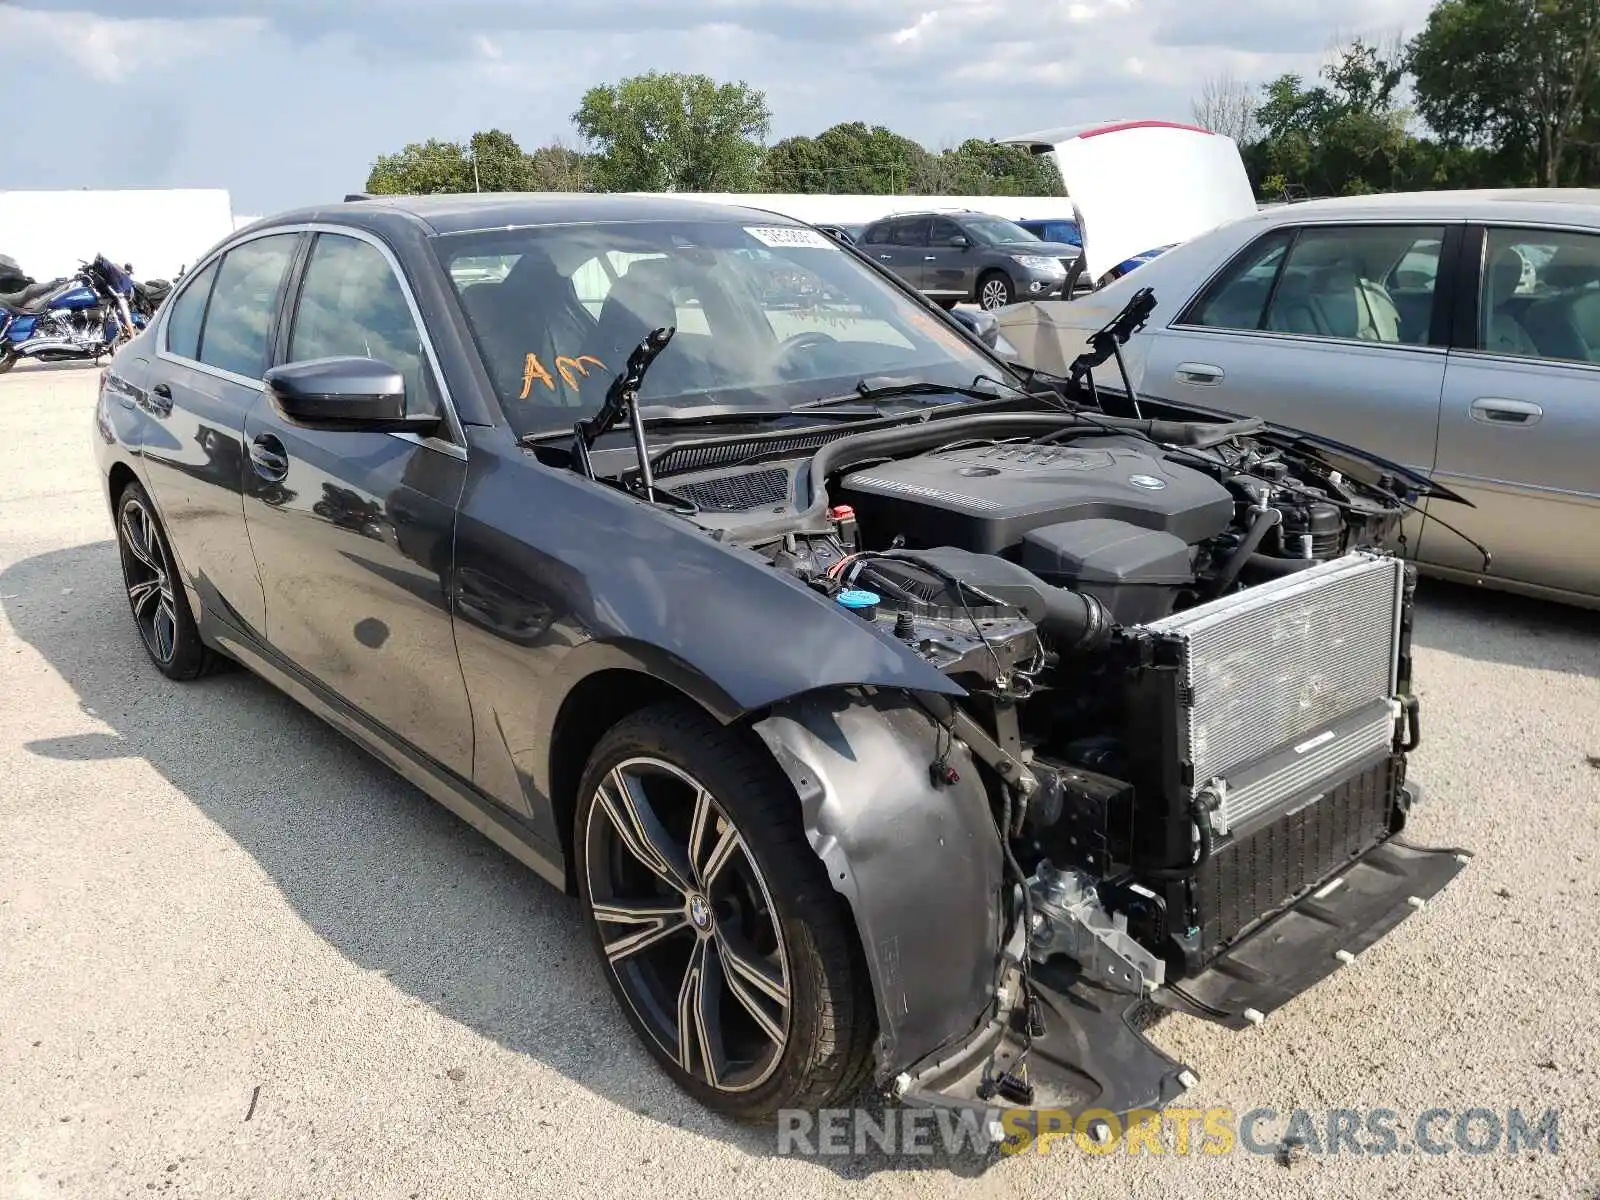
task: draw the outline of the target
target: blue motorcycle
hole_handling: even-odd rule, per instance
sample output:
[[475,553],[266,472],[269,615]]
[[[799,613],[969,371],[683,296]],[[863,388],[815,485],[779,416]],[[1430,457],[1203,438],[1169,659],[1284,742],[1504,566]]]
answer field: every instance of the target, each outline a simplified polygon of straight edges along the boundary
[[97,360],[113,352],[147,323],[150,310],[145,303],[136,303],[137,286],[129,273],[100,254],[92,261],[82,263],[76,276],[43,284],[32,284],[17,291],[0,295],[0,375],[9,370],[23,357],[40,361]]

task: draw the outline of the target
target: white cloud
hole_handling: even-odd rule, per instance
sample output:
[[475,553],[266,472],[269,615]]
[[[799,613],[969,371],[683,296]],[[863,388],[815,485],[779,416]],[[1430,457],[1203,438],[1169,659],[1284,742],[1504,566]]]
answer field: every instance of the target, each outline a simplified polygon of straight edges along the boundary
[[921,14],[913,24],[894,32],[891,36],[892,42],[898,45],[902,45],[920,38],[925,30],[932,25],[939,15],[938,11],[929,11]]
[[[1069,0],[539,0],[452,0],[205,0],[63,0],[97,12],[61,12],[52,0],[0,2],[0,77],[29,79],[32,92],[62,95],[56,119],[83,134],[69,142],[39,139],[15,123],[0,126],[0,156],[9,182],[24,186],[190,185],[230,187],[241,210],[270,210],[358,189],[376,155],[428,137],[463,139],[476,129],[504,127],[530,147],[560,136],[573,145],[570,117],[586,87],[646,70],[697,71],[764,89],[774,114],[773,136],[817,132],[840,120],[882,124],[933,146],[1109,117],[1185,118],[1205,79],[1224,72],[1259,83],[1287,70],[1313,76],[1336,38],[1417,31],[1432,0]],[[75,99],[74,81],[99,83]]]

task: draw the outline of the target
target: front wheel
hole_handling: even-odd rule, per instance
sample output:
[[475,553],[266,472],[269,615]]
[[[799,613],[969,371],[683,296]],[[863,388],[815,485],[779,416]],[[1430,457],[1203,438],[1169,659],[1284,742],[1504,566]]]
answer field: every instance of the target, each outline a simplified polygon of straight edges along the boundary
[[980,279],[977,291],[978,304],[986,311],[993,311],[1004,307],[1013,302],[1013,292],[1011,281],[1004,273],[996,271],[987,274]]
[[667,704],[640,711],[613,728],[595,749],[584,775],[573,831],[577,879],[592,936],[624,1016],[676,1084],[709,1108],[740,1120],[766,1121],[783,1108],[820,1109],[858,1092],[870,1067],[875,1018],[853,922],[803,835],[797,798],[763,748],[743,730],[725,728],[688,705]]

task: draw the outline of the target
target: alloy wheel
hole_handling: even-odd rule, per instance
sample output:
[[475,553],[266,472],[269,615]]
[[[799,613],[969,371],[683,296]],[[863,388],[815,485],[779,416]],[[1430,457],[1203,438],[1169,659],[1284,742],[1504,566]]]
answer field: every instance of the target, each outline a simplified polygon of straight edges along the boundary
[[638,1019],[663,1054],[689,1076],[721,1092],[742,1092],[758,1087],[773,1074],[783,1057],[789,1035],[791,987],[790,958],[765,879],[739,833],[708,789],[680,768],[654,757],[633,757],[612,767],[596,790],[584,830],[588,895],[608,965]]
[[1009,301],[1009,289],[1005,281],[997,277],[986,282],[982,289],[980,297],[980,304],[983,309],[991,311],[1005,306]]
[[162,664],[170,664],[176,651],[178,625],[174,601],[172,573],[152,515],[138,499],[130,499],[124,503],[118,524],[119,542],[125,585],[136,625],[152,657]]

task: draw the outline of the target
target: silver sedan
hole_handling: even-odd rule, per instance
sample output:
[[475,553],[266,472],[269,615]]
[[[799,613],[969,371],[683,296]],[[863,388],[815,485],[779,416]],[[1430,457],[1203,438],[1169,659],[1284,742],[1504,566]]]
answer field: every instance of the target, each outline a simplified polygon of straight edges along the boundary
[[[1140,288],[1153,288],[1158,304],[1145,330],[1129,345],[1141,396],[1272,420],[1380,454],[1427,475],[1469,500],[1472,507],[1436,499],[1406,528],[1406,549],[1433,575],[1600,608],[1600,190],[1522,190],[1369,196],[1277,206],[1243,217],[1188,242],[1080,302],[1018,306],[1001,314],[1001,332],[1028,365],[1048,369],[1082,345],[1078,331],[1095,328]],[[1488,572],[1474,541],[1494,553]]]

